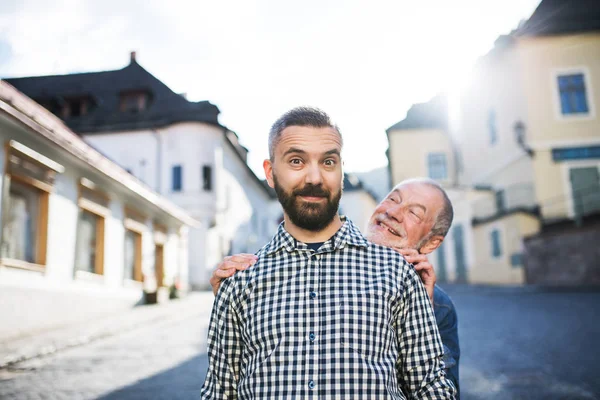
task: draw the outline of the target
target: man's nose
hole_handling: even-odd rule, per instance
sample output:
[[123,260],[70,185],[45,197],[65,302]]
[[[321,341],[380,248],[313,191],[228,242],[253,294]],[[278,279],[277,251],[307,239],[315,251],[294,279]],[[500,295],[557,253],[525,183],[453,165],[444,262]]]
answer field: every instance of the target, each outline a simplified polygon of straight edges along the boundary
[[401,222],[403,221],[404,215],[403,207],[400,204],[389,207],[386,211],[386,214],[388,218]]
[[306,179],[306,183],[311,183],[309,184],[317,185],[322,183],[322,177],[321,170],[318,165],[310,165],[307,170]]

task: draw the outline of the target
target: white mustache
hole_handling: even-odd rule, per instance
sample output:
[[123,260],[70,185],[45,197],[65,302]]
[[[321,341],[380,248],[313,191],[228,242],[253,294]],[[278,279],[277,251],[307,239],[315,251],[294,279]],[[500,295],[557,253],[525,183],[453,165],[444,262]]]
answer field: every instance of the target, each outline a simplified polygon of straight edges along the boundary
[[380,214],[376,216],[376,221],[385,226],[390,232],[391,233],[398,236],[405,237],[406,233],[404,231],[401,226],[393,222],[392,221],[391,219],[387,217],[383,214]]

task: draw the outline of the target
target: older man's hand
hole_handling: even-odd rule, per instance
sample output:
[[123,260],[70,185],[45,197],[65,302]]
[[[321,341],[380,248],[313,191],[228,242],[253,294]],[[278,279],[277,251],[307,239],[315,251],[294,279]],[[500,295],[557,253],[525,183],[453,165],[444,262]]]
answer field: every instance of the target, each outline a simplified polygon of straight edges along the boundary
[[[218,264],[211,277],[210,282],[215,296],[222,281],[234,275],[237,271],[241,271],[246,269],[253,265],[258,260],[256,255],[244,253],[225,257],[222,262]],[[432,265],[428,260],[427,256],[419,253],[413,249],[394,249],[401,253],[408,262],[414,265],[415,269],[423,282],[429,297],[433,304],[433,296],[434,286],[436,282],[436,276]]]
[[428,260],[427,256],[418,252],[416,249],[395,249],[400,253],[401,253],[408,262],[414,265],[415,269],[419,275],[424,285],[433,305],[434,286],[436,282],[436,277],[434,269],[432,265]]
[[212,287],[214,295],[216,295],[222,281],[227,278],[233,276],[237,271],[241,271],[246,269],[253,265],[258,259],[254,254],[249,254],[244,253],[225,257],[223,261],[218,264],[209,281]]

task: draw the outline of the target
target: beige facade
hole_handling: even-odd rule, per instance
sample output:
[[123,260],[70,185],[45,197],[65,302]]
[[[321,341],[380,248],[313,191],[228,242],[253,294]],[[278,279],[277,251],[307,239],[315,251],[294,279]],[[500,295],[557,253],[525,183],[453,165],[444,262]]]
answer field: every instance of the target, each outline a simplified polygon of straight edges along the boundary
[[522,239],[538,232],[541,224],[537,218],[525,213],[516,213],[505,217],[485,223],[478,224],[473,228],[474,248],[476,249],[475,262],[476,267],[470,271],[469,282],[473,283],[504,284],[525,284],[525,276],[522,258],[523,245]]
[[[441,184],[449,184],[452,180],[452,171],[454,171],[454,157],[449,137],[445,130],[439,129],[390,129],[388,133],[389,143],[389,156],[391,160],[391,172],[392,186],[406,179],[417,177],[435,177]],[[431,170],[439,167],[439,174],[446,176],[441,178],[436,171]],[[444,175],[442,169],[446,171]]]
[[[466,280],[470,282],[505,284],[525,283],[524,271],[519,262],[522,257],[524,238],[539,233],[542,225],[568,220],[577,220],[600,211],[600,123],[597,117],[597,106],[600,101],[600,32],[581,32],[585,24],[578,24],[566,9],[554,10],[552,3],[543,1],[530,20],[516,31],[497,40],[492,50],[478,61],[472,72],[468,83],[461,93],[449,96],[450,112],[444,115],[448,122],[448,129],[429,129],[431,114],[421,113],[426,116],[416,125],[408,118],[388,130],[390,167],[393,180],[428,174],[422,160],[429,152],[448,151],[456,157],[449,157],[449,168],[456,168],[457,180],[452,182],[454,187],[469,188],[464,196],[454,196],[452,200],[461,215],[470,215],[468,234],[464,235],[467,267]],[[454,251],[451,244],[438,259],[438,264],[445,263]],[[447,267],[445,273],[449,281],[457,280],[457,272]],[[444,244],[453,243],[452,229]],[[464,219],[455,223],[465,227]],[[406,129],[396,131],[398,125]]]
[[[518,40],[518,49],[522,62],[522,71],[527,102],[528,118],[527,134],[535,151],[534,168],[534,178],[537,200],[541,207],[542,215],[547,220],[573,218],[575,214],[571,176],[571,169],[595,167],[600,170],[600,158],[569,160],[557,160],[553,158],[552,151],[558,149],[581,148],[600,146],[600,122],[597,117],[596,106],[600,100],[600,91],[598,87],[600,80],[600,33],[523,38]],[[584,81],[588,112],[572,114],[562,113],[558,80],[559,76],[582,74]]]

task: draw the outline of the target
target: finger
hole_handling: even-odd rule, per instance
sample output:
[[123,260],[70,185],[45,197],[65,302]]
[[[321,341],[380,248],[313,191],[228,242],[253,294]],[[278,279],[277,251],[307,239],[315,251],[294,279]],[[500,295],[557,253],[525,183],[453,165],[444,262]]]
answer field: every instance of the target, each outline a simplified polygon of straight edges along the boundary
[[405,256],[412,256],[417,255],[419,254],[417,250],[413,249],[405,248],[393,248],[401,254]]
[[224,258],[224,262],[226,261],[230,261],[244,263],[255,263],[258,258],[258,257],[252,254],[242,253],[241,254],[231,255],[233,256],[228,256]]
[[429,270],[433,270],[433,268],[432,264],[425,262],[421,262],[423,263],[419,263],[414,266],[417,271]]
[[218,278],[223,279],[233,276],[237,271],[236,269],[217,269],[213,274],[213,276]]
[[248,268],[252,264],[248,262],[228,261],[223,261],[218,265],[217,269],[224,270],[234,269],[239,270],[243,270]]

